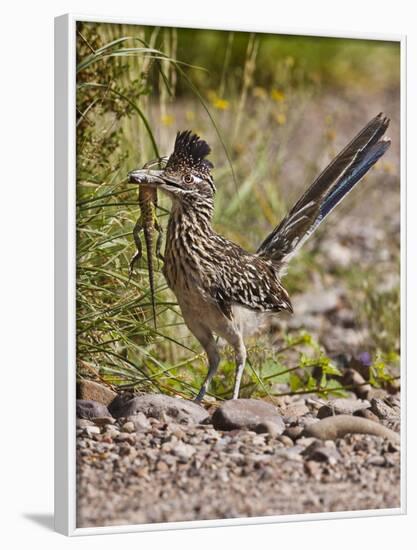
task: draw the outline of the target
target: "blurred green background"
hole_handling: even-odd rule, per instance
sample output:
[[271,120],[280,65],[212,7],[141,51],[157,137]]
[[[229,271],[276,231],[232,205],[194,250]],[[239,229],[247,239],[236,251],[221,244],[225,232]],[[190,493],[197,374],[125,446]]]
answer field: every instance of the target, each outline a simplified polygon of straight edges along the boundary
[[[86,23],[77,24],[77,335],[79,376],[97,378],[109,384],[125,388],[176,393],[191,397],[202,381],[206,368],[201,350],[185,328],[173,295],[168,291],[157,261],[153,259],[157,275],[158,329],[152,328],[146,255],[129,283],[128,266],[135,247],[131,233],[138,215],[137,190],[127,185],[126,173],[158,155],[170,154],[177,131],[190,128],[210,142],[217,186],[215,229],[253,252],[314,177],[372,116],[383,110],[391,117],[392,149],[339,209],[292,264],[285,286],[302,301],[307,292],[338,292],[337,309],[314,316],[301,315],[272,324],[268,335],[250,344],[250,364],[243,383],[247,394],[273,394],[277,382],[314,391],[317,384],[312,374],[318,364],[330,375],[320,380],[320,392],[341,386],[330,377],[335,371],[332,355],[368,351],[380,373],[399,360],[399,163],[400,43],[376,41]],[[211,392],[226,397],[232,384],[233,362],[228,350]],[[158,215],[165,226],[170,203],[161,195]],[[346,325],[346,310],[352,319]]]

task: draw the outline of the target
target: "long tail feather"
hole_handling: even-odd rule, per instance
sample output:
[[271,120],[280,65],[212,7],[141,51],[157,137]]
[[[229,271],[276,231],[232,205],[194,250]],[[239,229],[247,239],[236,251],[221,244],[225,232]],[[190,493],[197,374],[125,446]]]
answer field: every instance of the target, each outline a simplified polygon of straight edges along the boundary
[[383,136],[389,124],[389,120],[380,113],[366,125],[362,131],[356,136],[316,179],[282,221],[262,243],[256,253],[268,257],[284,265],[291,258],[331,211],[335,208],[385,152],[390,145],[390,141]]

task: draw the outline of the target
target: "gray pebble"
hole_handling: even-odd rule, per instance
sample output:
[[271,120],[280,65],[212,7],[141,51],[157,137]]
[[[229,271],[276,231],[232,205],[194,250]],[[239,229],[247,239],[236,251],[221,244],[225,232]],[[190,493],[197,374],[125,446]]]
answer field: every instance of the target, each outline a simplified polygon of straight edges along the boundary
[[375,398],[371,398],[371,411],[379,418],[385,420],[399,420],[399,408],[391,406],[381,399]]
[[94,425],[92,426],[86,426],[84,429],[85,433],[87,433],[90,437],[95,434],[100,434],[100,429],[98,426],[94,426]]
[[179,440],[172,448],[172,453],[180,459],[180,460],[187,461],[196,453],[196,448],[191,445],[186,444],[180,441]]
[[132,433],[136,431],[135,428],[135,424],[131,421],[127,421],[129,422],[125,422],[122,426],[122,431],[128,433]]
[[292,439],[286,435],[281,435],[278,437],[278,441],[280,441],[286,447],[290,447],[294,446],[294,443]]
[[259,434],[261,434],[265,433],[271,436],[279,436],[283,432],[285,427],[283,423],[281,424],[271,421],[266,421],[259,423],[255,428],[255,432]]
[[380,455],[375,455],[377,456],[373,456],[369,457],[366,461],[366,464],[374,466],[384,466],[386,465],[386,461],[385,457]]
[[113,417],[107,416],[103,416],[105,417],[97,417],[93,418],[93,420],[94,424],[101,427],[102,426],[111,425],[115,423],[116,421]]
[[286,407],[283,413],[285,417],[288,417],[296,419],[309,413],[310,412],[308,407],[306,406],[304,402],[298,402],[291,404]]
[[140,412],[140,413],[128,417],[128,421],[133,423],[136,432],[143,432],[148,431],[152,428],[152,423],[149,421],[155,419],[148,419],[144,414]]
[[296,425],[298,426],[293,426],[287,427],[285,431],[284,430],[284,435],[288,436],[290,438],[294,441],[300,437],[304,430],[303,426]]
[[368,401],[364,401],[357,399],[353,399],[339,398],[330,400],[327,404],[323,405],[318,411],[317,416],[320,419],[328,417],[333,415],[344,414],[353,414],[359,410],[366,409],[370,407],[370,403]]
[[76,404],[76,414],[78,418],[92,419],[93,418],[108,416],[111,416],[107,408],[104,404],[95,401],[89,400],[85,400],[77,399]]
[[304,457],[310,460],[321,462],[326,462],[331,465],[335,465],[341,458],[341,456],[335,446],[324,445],[322,441],[313,441],[307,448],[303,450]]
[[76,423],[76,427],[81,429],[90,426],[94,426],[94,422],[90,420],[85,419],[77,418]]

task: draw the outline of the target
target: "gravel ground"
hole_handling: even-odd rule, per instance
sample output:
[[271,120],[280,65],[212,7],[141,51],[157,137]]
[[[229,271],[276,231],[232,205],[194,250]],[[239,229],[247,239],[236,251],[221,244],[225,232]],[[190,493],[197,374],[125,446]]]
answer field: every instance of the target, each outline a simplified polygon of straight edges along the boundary
[[[276,409],[281,411],[285,429],[284,433],[258,433],[246,429],[220,430],[212,426],[210,416],[203,424],[177,423],[163,413],[161,418],[146,417],[143,413],[131,417],[86,419],[77,419],[78,527],[262,516],[287,514],[392,508],[400,507],[400,446],[376,435],[350,434],[338,439],[324,441],[303,435],[302,429],[330,412],[339,413],[336,400],[327,404],[312,398],[296,401],[287,398],[287,404]],[[398,398],[362,400],[353,397],[344,403],[355,413],[370,418],[398,430]],[[365,403],[367,409],[358,410]]]

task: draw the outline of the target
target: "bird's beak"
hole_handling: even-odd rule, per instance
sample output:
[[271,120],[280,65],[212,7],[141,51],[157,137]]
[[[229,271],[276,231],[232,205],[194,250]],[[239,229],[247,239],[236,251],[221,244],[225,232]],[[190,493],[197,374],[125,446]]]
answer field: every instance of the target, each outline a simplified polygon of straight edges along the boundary
[[129,183],[136,184],[140,184],[152,186],[156,186],[160,185],[164,183],[163,175],[165,170],[158,170],[143,168],[145,169],[140,169],[131,171],[128,175],[128,179]]

